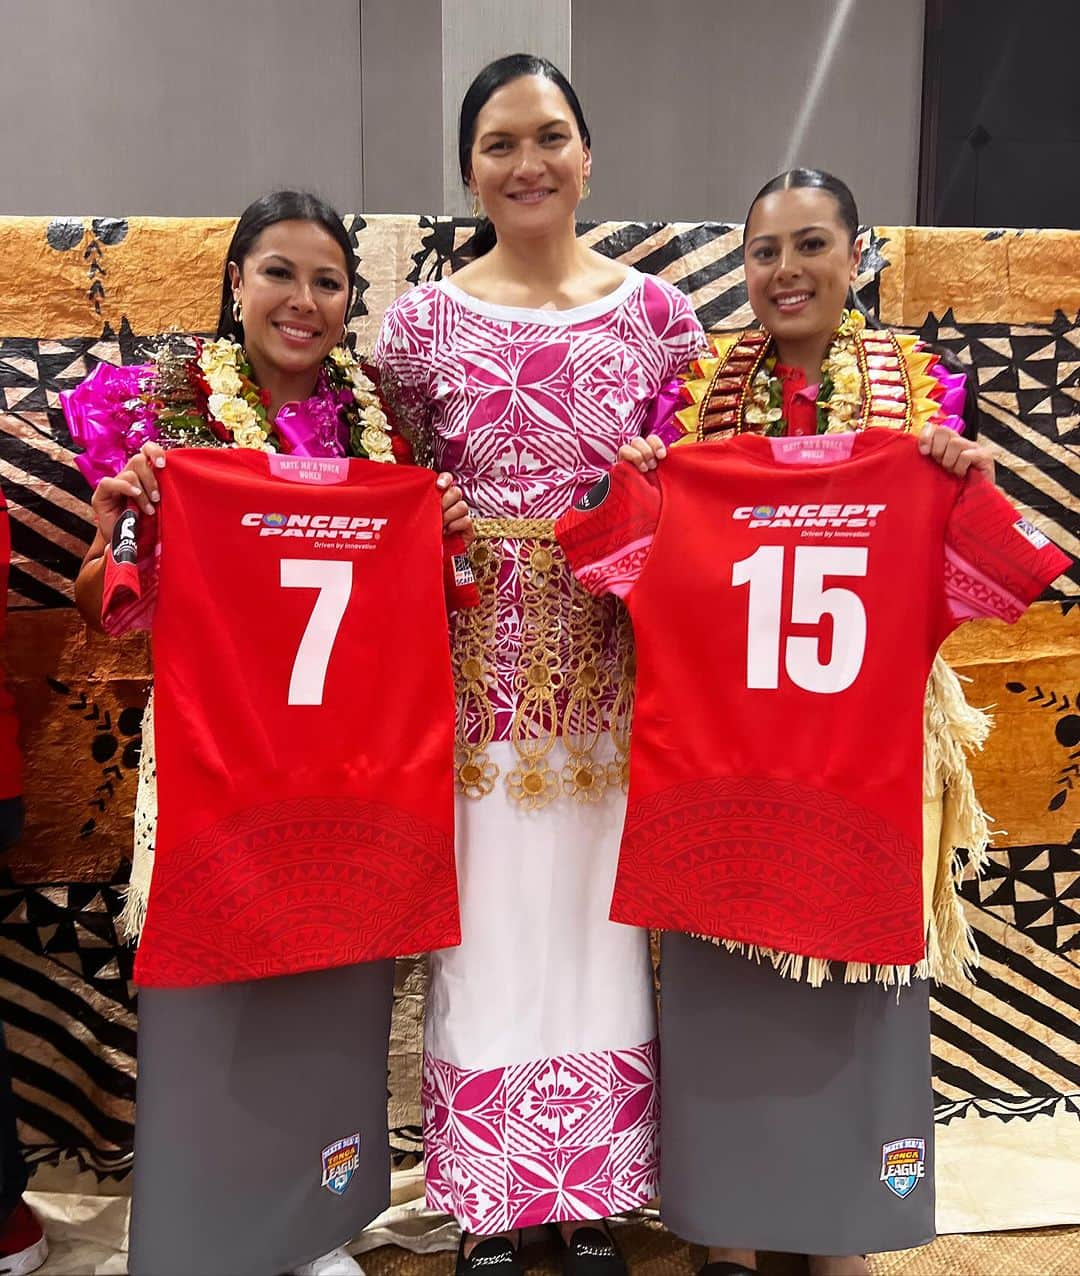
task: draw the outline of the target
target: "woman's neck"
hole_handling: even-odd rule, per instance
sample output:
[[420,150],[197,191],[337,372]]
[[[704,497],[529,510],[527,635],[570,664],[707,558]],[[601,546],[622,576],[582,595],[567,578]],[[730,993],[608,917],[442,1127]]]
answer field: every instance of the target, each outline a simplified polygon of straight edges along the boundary
[[315,391],[322,365],[296,373],[289,372],[263,362],[256,356],[249,356],[254,378],[259,387],[269,394],[270,401],[267,411],[269,421],[273,424],[279,411],[285,403],[303,401],[311,396]]
[[489,264],[492,279],[497,277],[501,287],[511,289],[523,299],[518,304],[541,306],[549,304],[576,304],[574,283],[579,281],[588,260],[587,250],[582,248],[571,225],[566,233],[544,239],[500,240],[492,251]]
[[820,383],[822,366],[834,336],[831,331],[826,337],[817,335],[795,340],[787,340],[775,339],[775,345],[777,360],[782,365],[799,369],[804,373],[808,385]]

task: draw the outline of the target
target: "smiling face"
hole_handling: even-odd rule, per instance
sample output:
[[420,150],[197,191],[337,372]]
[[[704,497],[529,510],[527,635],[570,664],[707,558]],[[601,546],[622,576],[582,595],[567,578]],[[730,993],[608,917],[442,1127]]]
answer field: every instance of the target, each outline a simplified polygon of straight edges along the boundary
[[558,86],[544,76],[530,75],[515,79],[494,92],[478,113],[470,158],[469,188],[479,199],[486,216],[494,223],[499,240],[549,235],[571,223],[591,166],[590,152],[584,144],[572,110]]
[[860,254],[858,244],[852,244],[849,229],[840,218],[837,201],[827,190],[808,187],[779,190],[763,197],[752,208],[745,232],[744,261],[749,301],[757,319],[782,344],[828,340],[838,326],[850,286],[857,276]]
[[258,376],[261,368],[297,376],[318,366],[342,337],[349,291],[344,253],[332,236],[317,222],[288,220],[274,223],[259,234],[239,268],[232,262],[228,263],[234,296],[242,305],[245,349]]

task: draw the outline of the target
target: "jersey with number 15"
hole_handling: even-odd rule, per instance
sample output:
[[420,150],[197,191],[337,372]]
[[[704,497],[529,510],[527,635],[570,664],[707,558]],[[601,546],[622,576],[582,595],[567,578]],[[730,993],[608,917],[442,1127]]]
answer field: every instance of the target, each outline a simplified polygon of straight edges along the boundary
[[963,619],[991,616],[1013,621],[1070,561],[977,473],[959,481],[919,453],[913,437],[887,429],[807,438],[768,438],[752,435],[676,450],[650,480],[624,463],[556,527],[578,579],[590,590],[623,596],[633,619],[638,669],[631,752],[629,803],[611,914],[614,921],[685,931],[787,953],[875,965],[915,965],[925,954],[921,870],[923,706],[929,667],[941,641]]
[[271,976],[417,952],[459,942],[452,799],[454,699],[448,644],[441,503],[430,471],[353,460],[281,457],[248,450],[193,449],[172,451],[160,476],[161,500],[157,516],[122,516],[107,563],[103,621],[108,629],[153,599],[158,826],[152,888],[134,974],[144,985],[183,986]]

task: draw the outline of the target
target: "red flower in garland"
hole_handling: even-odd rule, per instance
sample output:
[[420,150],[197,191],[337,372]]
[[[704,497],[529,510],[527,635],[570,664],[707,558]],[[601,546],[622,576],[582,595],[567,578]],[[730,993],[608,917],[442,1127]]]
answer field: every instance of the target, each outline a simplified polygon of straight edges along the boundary
[[401,434],[393,433],[390,437],[390,445],[396,462],[402,464],[412,464],[414,459],[411,445]]

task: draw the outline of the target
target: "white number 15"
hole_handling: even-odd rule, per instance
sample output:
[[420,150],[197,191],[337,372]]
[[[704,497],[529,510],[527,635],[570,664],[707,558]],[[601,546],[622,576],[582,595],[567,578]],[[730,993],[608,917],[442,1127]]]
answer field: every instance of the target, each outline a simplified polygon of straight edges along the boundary
[[353,573],[351,561],[282,559],[280,563],[280,585],[285,588],[315,589],[319,591],[306,627],[297,649],[291,675],[288,694],[288,705],[322,705],[325,679],[333,646],[351,595]]
[[[863,601],[851,590],[835,587],[822,589],[825,576],[865,577],[867,573],[867,548],[801,546],[794,549],[793,585],[790,620],[792,624],[816,625],[826,616],[832,617],[833,625],[830,659],[823,663],[819,657],[820,636],[790,635],[785,644],[784,667],[792,682],[808,691],[827,694],[845,691],[857,678],[865,655],[867,623]],[[747,687],[759,689],[778,689],[785,554],[783,546],[761,546],[749,557],[733,564],[732,585],[749,585],[747,640]]]

